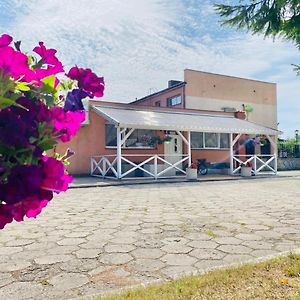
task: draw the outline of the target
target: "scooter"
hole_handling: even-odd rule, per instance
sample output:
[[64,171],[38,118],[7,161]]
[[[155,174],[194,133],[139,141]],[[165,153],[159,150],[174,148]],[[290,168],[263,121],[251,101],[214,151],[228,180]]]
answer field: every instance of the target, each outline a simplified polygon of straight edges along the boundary
[[206,175],[208,172],[208,168],[207,164],[206,159],[199,159],[197,160],[198,164],[197,171],[198,169],[198,174],[202,175]]

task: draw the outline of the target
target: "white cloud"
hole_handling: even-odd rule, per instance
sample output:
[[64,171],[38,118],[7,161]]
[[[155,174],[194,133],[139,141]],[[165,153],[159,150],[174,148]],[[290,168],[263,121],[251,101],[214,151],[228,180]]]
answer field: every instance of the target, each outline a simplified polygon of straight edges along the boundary
[[[285,107],[297,104],[295,92],[297,81],[288,64],[300,61],[298,51],[289,43],[275,42],[247,34],[241,34],[220,27],[208,0],[202,1],[201,7],[198,0],[84,0],[53,0],[49,1],[37,0],[12,0],[10,4],[9,14],[16,17],[9,26],[9,32],[24,42],[24,49],[31,48],[41,39],[50,47],[58,49],[60,58],[66,63],[66,69],[75,64],[92,68],[106,79],[106,100],[127,102],[147,94],[150,88],[158,90],[165,87],[168,79],[183,79],[183,68],[189,68],[273,81],[279,82],[279,112],[284,111],[279,117],[284,129],[297,125],[290,121],[293,115],[295,120],[295,108],[288,112]],[[0,8],[8,8],[4,1]],[[7,31],[7,26],[1,28],[0,20],[0,30]]]

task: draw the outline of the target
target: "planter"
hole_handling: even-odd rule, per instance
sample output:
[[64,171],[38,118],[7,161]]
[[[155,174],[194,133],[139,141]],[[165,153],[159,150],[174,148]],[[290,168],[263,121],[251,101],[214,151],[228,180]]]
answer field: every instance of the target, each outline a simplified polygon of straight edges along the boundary
[[197,172],[198,170],[195,168],[187,168],[186,171],[186,179],[189,180],[197,180],[198,175]]
[[253,168],[249,167],[242,166],[241,169],[241,176],[244,177],[251,177],[252,175],[252,169]]

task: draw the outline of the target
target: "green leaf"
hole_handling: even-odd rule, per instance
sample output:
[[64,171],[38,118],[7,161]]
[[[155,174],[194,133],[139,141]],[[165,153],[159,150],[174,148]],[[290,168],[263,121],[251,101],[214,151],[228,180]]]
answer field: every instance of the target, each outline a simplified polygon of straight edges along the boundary
[[21,82],[19,83],[15,86],[15,90],[24,91],[29,91],[30,89],[30,87],[29,87],[27,82]]
[[54,89],[55,83],[55,79],[56,79],[55,75],[50,75],[52,76],[45,77],[45,78],[41,80],[44,84],[46,86],[52,89]]
[[14,100],[4,97],[0,96],[0,108],[3,109],[12,105],[15,105],[16,104]]

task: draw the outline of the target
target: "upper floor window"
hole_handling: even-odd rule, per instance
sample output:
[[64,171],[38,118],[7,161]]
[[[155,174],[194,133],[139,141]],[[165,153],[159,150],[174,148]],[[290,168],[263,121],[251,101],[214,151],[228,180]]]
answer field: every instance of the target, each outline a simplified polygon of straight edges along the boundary
[[167,106],[175,106],[182,103],[182,96],[180,95],[178,95],[167,99]]

